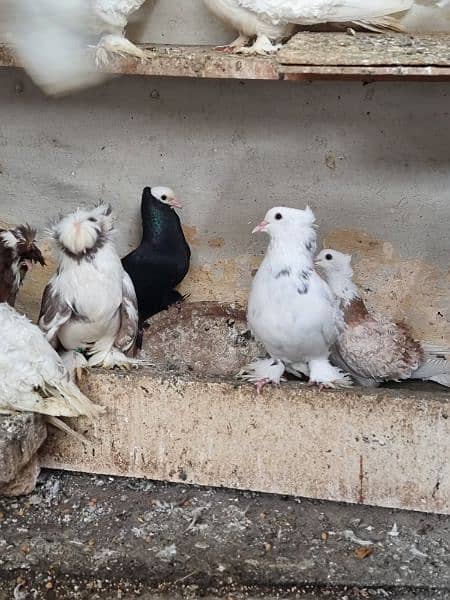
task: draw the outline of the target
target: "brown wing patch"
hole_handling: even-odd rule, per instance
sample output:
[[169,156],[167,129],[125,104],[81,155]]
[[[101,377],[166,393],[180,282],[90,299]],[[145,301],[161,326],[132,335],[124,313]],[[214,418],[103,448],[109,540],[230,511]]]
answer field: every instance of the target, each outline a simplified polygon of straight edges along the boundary
[[134,349],[138,331],[138,312],[136,295],[132,281],[126,272],[124,272],[122,290],[123,296],[122,303],[120,308],[121,324],[115,340],[115,346],[123,352],[126,353]]
[[71,308],[66,304],[58,293],[53,290],[52,280],[46,287],[43,294],[38,322],[39,326],[46,336],[48,341],[54,347],[58,347],[58,332],[62,325],[68,321],[72,314]]
[[357,323],[349,323],[339,338],[338,347],[340,355],[351,371],[364,378],[373,379],[378,382],[387,381],[403,380],[409,378],[414,370],[420,365],[422,358],[422,350],[419,343],[415,342],[406,330],[392,321],[376,319],[368,315],[364,319],[360,318]]
[[347,325],[355,325],[360,323],[364,321],[367,317],[369,313],[368,312],[364,302],[361,298],[354,298],[347,307],[345,311],[344,320]]

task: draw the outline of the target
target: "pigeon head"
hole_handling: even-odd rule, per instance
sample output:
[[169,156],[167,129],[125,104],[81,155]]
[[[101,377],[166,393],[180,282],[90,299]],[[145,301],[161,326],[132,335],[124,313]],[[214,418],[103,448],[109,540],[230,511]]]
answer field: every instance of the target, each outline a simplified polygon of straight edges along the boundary
[[328,276],[333,274],[338,275],[345,275],[352,274],[351,261],[351,255],[348,255],[333,249],[323,249],[317,256],[314,263]]
[[156,201],[171,208],[177,208],[182,209],[182,204],[178,200],[175,194],[172,189],[167,187],[161,186],[150,188],[144,188],[142,200],[143,200],[143,204]]
[[79,260],[86,257],[92,257],[108,240],[114,226],[114,221],[111,206],[103,204],[101,204],[90,210],[82,209],[78,209],[72,213],[61,218],[57,223],[52,226],[52,234],[60,249],[67,255],[72,258]]
[[316,246],[315,215],[309,207],[303,210],[285,207],[274,207],[267,212],[262,222],[253,229],[252,233],[261,232],[265,232],[269,234],[271,239],[271,245],[281,246],[292,245],[296,246],[296,251],[303,251],[310,256],[315,252]]
[[353,270],[351,266],[351,255],[345,254],[333,249],[323,249],[317,256],[315,260],[315,264],[323,274],[332,291],[342,302],[343,306],[347,306],[353,300],[360,297],[358,288],[353,281]]
[[303,230],[312,230],[315,222],[315,215],[309,207],[304,210],[285,207],[274,207],[267,212],[262,222],[253,229],[252,233],[263,232],[267,232],[272,238],[298,234]]
[[29,270],[30,272],[34,264],[38,263],[42,266],[45,266],[45,260],[40,250],[36,244],[36,230],[27,225],[22,225],[11,231],[17,240],[16,253],[19,260],[19,265],[21,281],[22,281]]
[[20,269],[26,271],[31,268],[34,264],[38,263],[45,267],[45,260],[40,250],[36,244],[36,230],[27,225],[22,225],[13,229],[2,233],[2,240],[9,249],[13,250],[13,257],[19,261]]

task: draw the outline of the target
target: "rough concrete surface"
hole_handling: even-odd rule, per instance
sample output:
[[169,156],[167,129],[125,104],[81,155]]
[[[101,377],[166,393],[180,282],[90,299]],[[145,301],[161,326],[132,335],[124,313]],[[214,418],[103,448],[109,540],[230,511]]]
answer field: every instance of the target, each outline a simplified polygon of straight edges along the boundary
[[83,419],[71,420],[71,425],[91,439],[92,447],[88,447],[58,432],[50,436],[42,455],[42,464],[47,467],[210,485],[427,511],[450,513],[450,398],[445,389],[431,384],[415,390],[407,388],[370,390],[356,387],[345,391],[320,391],[297,381],[269,387],[259,396],[252,385],[239,383],[233,378],[205,377],[190,373],[143,368],[126,373],[93,370],[83,380],[83,390],[95,402],[108,408],[104,416],[90,423]]
[[418,599],[437,600],[448,598],[450,587],[450,519],[445,517],[260,494],[155,483],[150,481],[44,472],[33,495],[17,500],[0,500],[0,588],[7,598],[126,598],[141,595],[145,598],[172,598],[223,597],[232,600],[243,598],[286,598],[356,600],[382,598],[403,600]]
[[1,462],[0,471],[0,490],[2,489],[2,485],[9,484],[15,479],[26,465],[28,465],[46,438],[47,432],[43,417],[39,415],[31,413],[23,413],[12,416],[0,416],[0,458]]

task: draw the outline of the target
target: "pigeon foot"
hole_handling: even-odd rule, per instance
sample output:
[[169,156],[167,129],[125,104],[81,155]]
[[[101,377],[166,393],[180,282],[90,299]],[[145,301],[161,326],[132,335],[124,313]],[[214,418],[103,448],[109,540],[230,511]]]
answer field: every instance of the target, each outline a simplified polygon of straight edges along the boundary
[[262,359],[256,359],[242,369],[236,376],[238,378],[255,384],[258,395],[265,386],[270,384],[279,385],[281,381],[284,381],[283,375],[285,368],[284,364],[280,360],[269,358]]
[[248,44],[250,37],[243,35],[239,35],[239,37],[228,45],[223,45],[214,47],[213,49],[220,52],[227,53],[236,53],[243,48]]
[[263,35],[259,35],[256,39],[252,46],[246,47],[248,46],[242,47],[234,52],[246,55],[257,55],[264,56],[272,54],[277,52],[283,46],[280,44],[272,44],[271,40],[267,36]]
[[308,385],[317,385],[319,390],[326,389],[332,389],[353,387],[352,381],[349,375],[346,374],[342,371],[329,363],[328,359],[314,359],[309,362],[310,372],[310,377]]
[[124,37],[119,35],[104,35],[95,47],[95,63],[98,68],[102,68],[107,67],[114,58],[118,56],[122,58],[132,57],[140,59],[142,61],[147,58],[147,53]]
[[70,375],[71,380],[76,383],[81,381],[84,374],[88,367],[88,361],[82,353],[78,351],[67,351],[62,354],[61,358],[66,368]]

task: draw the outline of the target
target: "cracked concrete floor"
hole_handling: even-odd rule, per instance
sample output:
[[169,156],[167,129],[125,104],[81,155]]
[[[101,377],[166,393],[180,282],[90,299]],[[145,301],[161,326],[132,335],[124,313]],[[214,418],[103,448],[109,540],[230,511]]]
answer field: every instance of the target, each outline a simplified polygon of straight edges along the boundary
[[46,471],[42,473],[36,491],[28,497],[0,500],[0,599],[57,598],[144,598],[158,600],[223,597],[232,600],[259,598],[291,598],[341,600],[385,598],[399,600],[450,600],[450,517],[359,506],[354,506],[248,492],[174,485],[139,480]]

